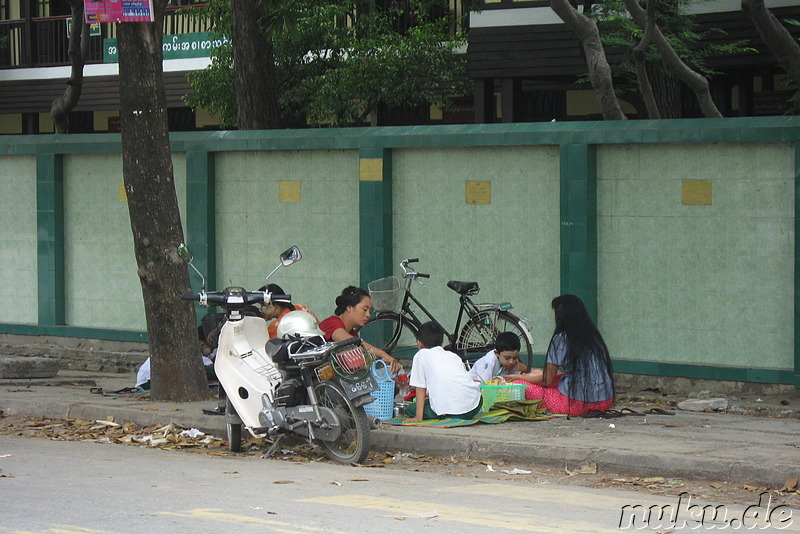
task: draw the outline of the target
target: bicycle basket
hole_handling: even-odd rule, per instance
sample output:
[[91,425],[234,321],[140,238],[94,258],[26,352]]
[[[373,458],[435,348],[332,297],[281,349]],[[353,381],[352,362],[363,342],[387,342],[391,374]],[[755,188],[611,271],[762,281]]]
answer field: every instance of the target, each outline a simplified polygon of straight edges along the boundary
[[378,311],[394,311],[396,308],[401,289],[399,279],[393,275],[373,281],[368,284],[368,289],[372,302],[372,307]]

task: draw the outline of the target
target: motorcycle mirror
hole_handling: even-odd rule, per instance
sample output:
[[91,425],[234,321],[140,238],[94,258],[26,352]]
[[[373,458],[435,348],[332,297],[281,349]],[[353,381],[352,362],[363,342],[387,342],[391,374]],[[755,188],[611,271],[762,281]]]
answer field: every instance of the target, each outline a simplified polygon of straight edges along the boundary
[[177,248],[177,252],[180,258],[187,264],[191,264],[193,260],[193,256],[188,246],[184,243],[180,243]]
[[188,247],[185,243],[182,243],[177,246],[177,252],[180,258],[186,263],[200,276],[202,285],[202,291],[205,292],[205,279],[201,272],[193,265],[193,255]]
[[288,266],[298,261],[302,258],[301,252],[297,246],[293,246],[285,251],[280,255],[280,261],[283,266]]
[[266,277],[267,281],[281,266],[288,266],[298,261],[302,258],[301,252],[297,246],[293,246],[285,251],[280,255],[280,264],[273,269]]

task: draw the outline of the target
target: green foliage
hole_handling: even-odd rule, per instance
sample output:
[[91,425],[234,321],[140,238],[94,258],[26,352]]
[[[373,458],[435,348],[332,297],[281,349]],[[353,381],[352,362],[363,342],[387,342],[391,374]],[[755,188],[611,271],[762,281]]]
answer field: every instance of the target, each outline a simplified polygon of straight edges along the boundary
[[[800,114],[800,90],[795,83],[791,81],[791,79],[787,77],[788,83],[788,89],[795,91],[788,99],[785,114],[790,115],[796,115]],[[793,19],[785,19],[784,22],[796,26],[800,26],[800,21]]]
[[[384,8],[363,0],[262,0],[261,6],[265,15],[260,22],[263,30],[273,40],[282,114],[285,118],[306,119],[314,125],[329,124],[337,126],[362,123],[381,106],[401,106],[425,103],[446,104],[448,97],[468,94],[469,88],[464,62],[454,51],[465,43],[464,35],[448,35],[448,19],[431,13],[444,13],[447,5],[440,0],[410,0],[406,11],[393,7]],[[226,127],[233,126],[236,118],[231,49],[217,49],[211,66],[189,76],[196,95],[185,98],[189,105],[203,107],[220,115]],[[230,14],[225,0],[211,0],[197,16],[209,16],[215,23],[214,31],[230,35]],[[407,20],[414,22],[410,28],[405,28]]]
[[[733,55],[745,52],[754,52],[753,48],[748,48],[745,41],[738,41],[730,43],[721,43],[707,42],[715,35],[725,35],[724,30],[713,28],[707,31],[699,31],[691,16],[685,14],[687,8],[698,0],[659,0],[656,5],[656,21],[661,31],[678,55],[685,62],[706,77],[711,77],[717,73],[707,67],[705,61],[707,57]],[[610,56],[610,61],[614,62],[615,73],[625,84],[636,85],[636,73],[633,58],[633,49],[641,40],[644,32],[632,20],[625,7],[623,0],[603,0],[592,8],[591,16],[598,20],[604,45],[614,52]],[[646,60],[649,68],[666,70],[655,47],[651,46],[647,53]],[[640,0],[641,7],[646,10],[646,2]]]

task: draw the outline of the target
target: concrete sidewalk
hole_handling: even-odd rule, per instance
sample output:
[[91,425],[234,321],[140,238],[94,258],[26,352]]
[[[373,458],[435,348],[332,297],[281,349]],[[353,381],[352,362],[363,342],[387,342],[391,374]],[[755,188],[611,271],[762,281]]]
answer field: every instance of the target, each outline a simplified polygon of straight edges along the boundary
[[[521,468],[542,464],[573,469],[589,463],[597,463],[598,469],[608,473],[679,478],[709,478],[720,481],[781,487],[791,475],[800,475],[800,420],[797,406],[790,406],[783,416],[758,416],[729,413],[701,413],[670,409],[675,415],[626,416],[613,419],[559,418],[533,422],[509,422],[495,425],[483,424],[447,429],[440,428],[383,426],[373,431],[371,449],[420,453],[435,456],[468,457],[473,460],[509,460]],[[0,410],[8,416],[35,416],[92,420],[113,417],[116,422],[133,422],[141,426],[174,423],[225,438],[224,417],[203,414],[202,408],[216,408],[216,401],[185,403],[154,402],[139,395],[104,396],[90,391],[90,387],[99,387],[108,393],[134,384],[132,375],[61,370],[55,378],[32,380],[0,380]],[[646,402],[618,404],[642,411],[650,407]]]

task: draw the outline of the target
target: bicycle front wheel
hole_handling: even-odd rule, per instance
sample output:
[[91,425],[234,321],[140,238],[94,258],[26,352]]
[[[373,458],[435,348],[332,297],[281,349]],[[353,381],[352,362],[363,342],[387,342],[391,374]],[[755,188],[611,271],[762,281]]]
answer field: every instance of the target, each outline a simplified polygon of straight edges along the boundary
[[416,341],[417,330],[412,323],[396,313],[386,312],[371,319],[359,332],[359,336],[368,343],[389,353],[396,359],[411,360],[418,349]]
[[532,345],[526,333],[528,329],[518,317],[506,311],[496,310],[486,310],[478,313],[462,328],[456,343],[456,352],[470,365],[494,348],[494,344],[498,334],[505,332],[513,332],[520,339],[520,351],[519,358],[529,372],[533,359]]

